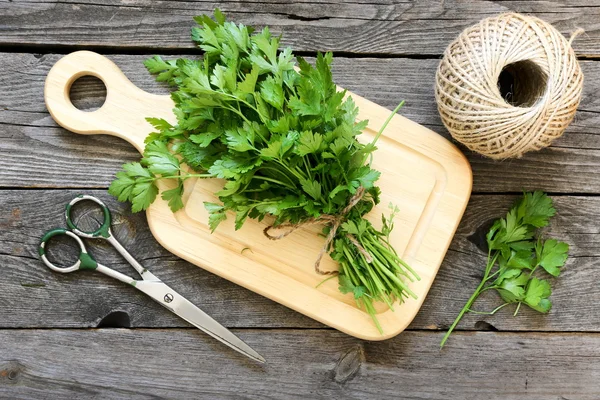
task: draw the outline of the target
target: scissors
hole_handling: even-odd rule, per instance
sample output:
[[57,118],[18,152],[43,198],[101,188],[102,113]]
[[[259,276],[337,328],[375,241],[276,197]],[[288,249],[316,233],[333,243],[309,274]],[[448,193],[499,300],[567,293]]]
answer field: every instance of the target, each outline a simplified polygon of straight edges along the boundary
[[[68,273],[80,270],[95,270],[134,287],[149,296],[154,300],[180,317],[226,345],[256,361],[264,363],[265,359],[235,335],[171,288],[137,262],[117,240],[111,232],[111,213],[107,206],[98,198],[87,195],[80,195],[67,204],[65,214],[68,229],[58,228],[50,230],[43,235],[39,248],[39,255],[46,266],[57,272]],[[90,255],[80,237],[91,239],[100,239],[108,241],[133,267],[143,279],[137,280],[99,263]],[[71,266],[66,267],[58,266],[49,261],[46,255],[46,244],[51,237],[65,235],[75,239],[80,249],[79,259]],[[92,232],[86,232],[78,229],[71,216],[72,209],[75,204],[86,199],[96,203],[101,207],[104,219],[102,225],[96,230]]]

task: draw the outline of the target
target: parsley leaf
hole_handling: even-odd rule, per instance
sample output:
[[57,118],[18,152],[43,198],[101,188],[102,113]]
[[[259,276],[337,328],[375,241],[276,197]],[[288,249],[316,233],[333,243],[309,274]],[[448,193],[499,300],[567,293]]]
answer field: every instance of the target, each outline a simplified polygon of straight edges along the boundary
[[352,293],[355,299],[358,299],[364,296],[367,291],[367,287],[360,285],[354,285],[348,277],[344,275],[339,275],[339,289],[342,294]]
[[359,185],[364,187],[366,189],[370,189],[374,187],[374,183],[378,180],[381,174],[380,172],[372,169],[368,167],[363,167],[359,170],[361,175],[355,178],[359,183]]
[[545,280],[541,280],[534,277],[530,281],[525,294],[524,302],[529,306],[537,311],[544,313],[548,312],[551,308],[552,304],[548,298],[551,294],[551,288],[549,282]]
[[536,250],[537,263],[541,266],[551,275],[557,277],[560,273],[560,267],[564,266],[568,255],[569,245],[563,242],[559,242],[554,239],[549,239],[545,241],[539,239],[536,244],[535,250]]
[[156,141],[147,145],[145,150],[143,159],[147,165],[150,172],[156,175],[173,175],[178,173],[180,168],[179,161],[167,148],[166,144],[160,141]]
[[132,212],[136,212],[147,209],[149,206],[155,199],[158,193],[158,188],[154,182],[140,182],[135,184],[131,192]]
[[304,156],[310,154],[316,154],[323,149],[323,136],[318,133],[314,133],[311,131],[302,131],[299,138],[299,142],[297,147],[295,151],[297,155]]
[[132,211],[136,212],[147,209],[150,204],[154,201],[158,192],[158,189],[154,182],[155,178],[153,174],[147,169],[142,166],[140,162],[134,162],[123,165],[123,171],[117,173],[117,179],[110,184],[109,193],[116,197],[121,201],[128,200],[132,202]]
[[552,204],[552,200],[547,195],[539,191],[531,193],[525,193],[522,200],[518,205],[518,214],[524,225],[531,225],[537,228],[547,226],[550,218],[555,215],[556,211]]
[[218,226],[218,225],[227,218],[224,207],[218,204],[209,202],[204,202],[204,206],[209,213],[209,227],[212,233]]
[[122,202],[130,200],[133,188],[135,184],[135,178],[131,177],[126,171],[121,171],[116,174],[116,178],[111,184],[108,191],[111,195],[115,196],[118,200]]
[[279,110],[283,109],[284,98],[283,89],[281,83],[276,81],[274,77],[269,76],[261,83],[261,87],[260,92],[262,98],[269,104]]
[[159,56],[157,55],[143,62],[150,73],[157,74],[156,81],[165,81],[173,84],[175,75],[178,69],[175,61],[165,61]]
[[507,302],[514,302],[522,300],[525,294],[525,287],[529,279],[527,273],[520,272],[518,275],[510,277],[504,275],[502,280],[498,287],[498,291],[502,298]]
[[163,191],[161,195],[162,199],[166,200],[171,210],[174,212],[184,207],[182,199],[183,191],[183,183],[184,182],[180,181],[177,187],[169,190]]
[[315,180],[302,179],[301,182],[302,187],[305,192],[310,195],[313,199],[318,200],[321,198],[321,191],[322,187],[320,183]]

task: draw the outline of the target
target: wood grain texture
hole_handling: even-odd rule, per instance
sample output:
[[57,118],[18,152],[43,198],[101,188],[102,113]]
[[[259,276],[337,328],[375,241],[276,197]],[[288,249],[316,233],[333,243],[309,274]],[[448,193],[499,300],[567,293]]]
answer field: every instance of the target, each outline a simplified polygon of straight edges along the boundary
[[[579,25],[588,31],[573,43],[578,56],[600,57],[600,7],[596,0],[518,1],[440,1],[270,0],[215,2],[128,0],[14,0],[0,3],[0,47],[3,64],[0,70],[0,353],[0,399],[107,398],[158,399],[165,398],[219,399],[224,398],[356,398],[557,400],[600,399],[598,361],[600,314],[595,306],[600,297],[598,279],[600,198],[593,196],[554,196],[559,213],[547,234],[568,240],[572,256],[551,297],[556,307],[545,317],[523,308],[516,319],[507,308],[494,317],[468,315],[442,352],[437,350],[443,332],[428,331],[448,327],[481,277],[484,258],[470,238],[487,219],[503,215],[515,197],[491,194],[474,196],[428,297],[409,330],[391,341],[366,343],[330,329],[289,329],[324,327],[310,319],[182,261],[163,250],[151,237],[144,215],[132,215],[103,190],[123,162],[138,158],[137,152],[125,142],[111,137],[81,137],[58,128],[43,105],[43,80],[60,54],[19,54],[14,51],[53,53],[88,47],[123,54],[111,56],[137,86],[154,93],[165,94],[140,65],[146,55],[128,55],[124,53],[195,52],[189,39],[191,16],[218,6],[240,22],[271,25],[277,33],[284,32],[284,44],[305,52],[331,49],[353,58],[337,57],[333,71],[338,84],[390,109],[401,99],[408,100],[402,114],[446,136],[433,102],[434,73],[440,53],[462,29],[484,17],[508,10],[533,14],[552,22],[566,35]],[[99,274],[58,275],[48,271],[35,253],[40,234],[50,226],[63,226],[62,206],[81,191],[102,197],[115,212],[117,236],[144,265],[228,327],[272,329],[235,329],[235,333],[266,356],[270,364],[263,369],[197,331],[184,322],[134,290]],[[586,78],[583,102],[568,133],[547,150],[504,163],[493,163],[468,153],[475,172],[474,190],[487,194],[536,188],[559,193],[600,193],[597,172],[600,161],[600,61],[581,61]],[[100,105],[102,85],[88,79],[89,86],[75,86],[72,97],[84,108]],[[124,273],[135,273],[111,248],[93,244],[93,253]],[[498,303],[492,292],[478,301],[477,309],[488,310]],[[100,326],[156,327],[160,329],[77,329]],[[471,330],[495,329],[520,332],[464,332]],[[562,331],[590,331],[586,333],[556,333]],[[55,255],[68,253],[60,246]]]
[[[129,324],[116,323],[111,326],[152,327],[183,327],[188,325],[135,290],[100,274],[82,272],[70,275],[53,274],[37,258],[37,244],[43,232],[53,226],[64,226],[63,207],[79,190],[2,190],[0,194],[0,260],[3,276],[0,283],[0,313],[0,328],[95,327],[110,320],[111,313],[119,311],[128,314]],[[554,281],[553,310],[546,316],[522,307],[518,317],[513,318],[510,307],[493,316],[467,315],[458,327],[465,330],[494,329],[506,331],[600,331],[600,312],[592,299],[600,297],[597,274],[597,267],[600,257],[600,235],[597,222],[600,218],[600,197],[554,196],[557,213],[545,235],[567,241],[571,247],[566,269],[560,279]],[[139,261],[176,290],[228,327],[310,328],[323,326],[317,322],[176,258],[161,248],[150,234],[145,217],[141,214],[131,215],[124,204],[118,203],[103,190],[84,190],[106,201],[113,212],[116,236]],[[425,302],[409,329],[443,330],[449,326],[479,282],[485,265],[485,253],[477,248],[475,236],[490,219],[504,215],[516,196],[477,195],[472,197],[462,222]],[[126,274],[136,274],[110,246],[92,242],[90,246],[92,254],[100,261]],[[500,303],[495,293],[487,293],[476,304],[478,310],[491,310]],[[56,259],[70,255],[65,248],[57,246]]]
[[509,11],[515,11],[537,16],[554,24],[563,34],[568,35],[578,27],[584,28],[587,33],[576,41],[574,48],[579,55],[600,56],[600,8],[598,3],[579,0],[539,1],[467,1],[453,0],[443,1],[425,0],[361,2],[352,1],[310,0],[286,1],[258,0],[248,2],[166,1],[131,0],[125,3],[115,0],[69,1],[49,0],[40,1],[14,0],[2,4],[2,29],[0,33],[0,45],[13,45],[76,46],[80,48],[105,47],[133,48],[192,49],[194,44],[188,38],[193,16],[204,13],[211,13],[218,6],[235,21],[260,27],[268,24],[275,33],[284,33],[283,44],[291,46],[295,51],[329,50],[361,54],[438,55],[465,28],[486,17]]
[[[0,152],[5,156],[0,159],[0,187],[77,187],[98,188],[107,187],[122,163],[136,159],[138,155],[132,147],[122,140],[103,136],[81,137],[58,128],[46,110],[42,100],[44,79],[49,69],[62,56],[54,54],[44,55],[1,53],[5,67],[0,72]],[[585,78],[583,99],[575,120],[564,135],[548,149],[526,155],[522,159],[495,162],[465,151],[475,171],[473,192],[518,192],[524,189],[535,189],[564,193],[599,193],[600,183],[596,166],[600,161],[600,99],[597,95],[600,90],[600,62],[582,61]],[[407,102],[401,114],[445,136],[449,135],[441,124],[435,105],[433,85],[437,60],[388,59],[352,59],[341,57],[334,60],[334,77],[340,85],[382,106],[393,109],[402,98]],[[131,81],[142,89],[158,94],[168,93],[168,89],[156,83],[141,64],[146,55],[109,55]],[[102,83],[88,80],[89,86],[76,85],[72,93],[74,100],[84,108],[102,104]]]
[[600,336],[592,334],[540,334],[460,333],[455,335],[443,351],[438,350],[441,333],[408,332],[390,341],[373,343],[363,342],[333,331],[313,330],[236,330],[236,334],[266,357],[267,365],[257,365],[194,330],[144,330],[103,329],[99,330],[0,330],[0,395],[13,399],[102,398],[111,399],[241,399],[323,399],[327,398],[366,399],[399,398],[410,400],[482,399],[499,400],[533,400],[564,399],[593,400],[600,398]]

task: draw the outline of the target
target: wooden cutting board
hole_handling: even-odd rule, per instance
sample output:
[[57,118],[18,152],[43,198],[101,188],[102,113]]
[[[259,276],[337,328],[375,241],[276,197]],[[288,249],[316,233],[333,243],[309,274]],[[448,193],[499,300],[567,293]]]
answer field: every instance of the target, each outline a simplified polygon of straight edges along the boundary
[[[472,185],[472,174],[467,160],[455,146],[434,132],[399,115],[395,115],[380,139],[372,167],[382,172],[378,183],[382,190],[381,204],[367,216],[376,226],[380,226],[381,213],[389,214],[388,204],[392,202],[400,208],[391,238],[392,244],[405,261],[415,269],[422,279],[410,285],[419,298],[395,306],[393,311],[383,304],[378,305],[378,318],[384,331],[383,336],[378,332],[368,314],[357,307],[352,296],[340,294],[336,278],[316,287],[325,277],[314,272],[314,261],[325,240],[317,235],[323,227],[315,226],[299,230],[277,242],[270,241],[261,233],[266,224],[249,219],[240,231],[234,231],[232,218],[221,224],[215,233],[210,233],[203,201],[219,201],[211,194],[223,185],[219,180],[187,180],[185,207],[176,213],[171,212],[166,202],[158,198],[147,211],[148,222],[154,236],[167,250],[207,270],[348,334],[367,340],[383,340],[397,335],[412,321],[424,300],[442,261],[469,199]],[[82,134],[108,134],[125,139],[142,152],[144,137],[154,129],[144,120],[149,116],[163,118],[174,123],[173,104],[169,96],[149,94],[133,85],[113,62],[101,55],[87,51],[78,51],[62,58],[51,69],[45,82],[45,99],[48,110],[57,123],[68,130]],[[86,75],[96,76],[103,81],[107,89],[106,101],[101,108],[92,112],[79,111],[69,100],[70,87],[75,80]],[[369,119],[369,125],[359,140],[370,142],[391,111],[349,92],[360,109],[359,119]],[[329,257],[325,257],[321,268],[333,270],[338,266]]]

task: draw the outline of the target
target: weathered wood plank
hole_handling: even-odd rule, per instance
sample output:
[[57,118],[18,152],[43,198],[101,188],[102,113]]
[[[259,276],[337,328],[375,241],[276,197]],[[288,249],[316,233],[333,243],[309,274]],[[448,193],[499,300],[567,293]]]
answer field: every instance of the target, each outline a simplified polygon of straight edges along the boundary
[[522,12],[540,17],[554,24],[567,36],[578,27],[583,27],[587,33],[576,41],[575,48],[580,55],[596,56],[600,55],[600,8],[598,3],[578,0],[544,1],[440,1],[429,0],[360,2],[350,1],[267,1],[261,0],[246,2],[179,1],[175,2],[163,1],[133,0],[124,3],[116,0],[68,1],[48,0],[44,1],[14,0],[1,5],[0,45],[39,45],[58,46],[184,49],[192,49],[189,33],[193,15],[212,12],[218,6],[235,21],[260,27],[268,24],[275,33],[284,33],[283,43],[298,51],[332,50],[342,52],[378,54],[416,54],[439,55],[452,39],[468,26],[486,17],[509,11]]
[[315,330],[247,330],[235,332],[265,357],[268,364],[258,365],[195,330],[14,330],[0,331],[0,396],[13,399],[100,398],[155,399],[159,398],[200,399],[322,399],[326,398],[367,399],[395,398],[443,400],[447,399],[534,400],[563,399],[594,400],[600,398],[600,336],[593,334],[509,334],[493,333],[457,334],[442,352],[438,348],[441,333],[408,332],[390,341],[374,343],[363,342],[333,331]]
[[[5,68],[0,71],[0,151],[4,156],[0,161],[0,187],[106,187],[122,163],[139,157],[130,145],[117,139],[98,136],[81,136],[59,129],[45,109],[43,101],[43,83],[48,70],[61,56],[56,54],[39,56],[28,54],[3,53]],[[518,160],[495,162],[466,152],[474,168],[474,192],[517,192],[523,189],[541,189],[553,192],[599,193],[600,179],[597,174],[597,167],[600,163],[600,100],[597,95],[600,90],[600,62],[584,61],[582,65],[586,78],[583,100],[575,121],[568,130],[551,148],[535,153],[531,153]],[[434,100],[433,79],[437,64],[436,60],[390,59],[352,59],[340,57],[334,62],[334,77],[340,85],[385,107],[392,108],[403,98],[407,102],[402,114],[447,136],[438,116]],[[168,89],[157,84],[141,65],[144,55],[110,55],[136,85],[155,93],[167,93]],[[73,100],[84,107],[102,104],[102,83],[93,83],[88,86],[80,86],[73,91]]]
[[[0,196],[0,263],[3,267],[0,282],[0,300],[4,306],[0,308],[0,327],[10,328],[63,327],[96,327],[113,312],[118,311],[128,314],[129,324],[117,315],[116,326],[148,327],[189,326],[134,289],[99,274],[83,273],[64,275],[51,272],[37,258],[38,240],[44,231],[55,226],[64,226],[62,208],[79,190],[2,190]],[[571,256],[563,276],[554,282],[554,308],[549,315],[541,315],[523,307],[516,319],[508,308],[494,316],[468,315],[459,326],[460,329],[487,329],[489,324],[502,331],[600,331],[600,311],[595,305],[600,297],[596,274],[600,251],[597,223],[600,217],[600,197],[558,197],[554,199],[558,214],[546,235],[567,241],[571,246]],[[171,286],[225,325],[233,327],[323,327],[319,323],[176,258],[160,247],[153,238],[142,214],[131,215],[124,204],[119,204],[103,191],[85,191],[106,200],[113,212],[115,225],[114,233],[139,261]],[[490,219],[504,215],[514,200],[514,196],[478,195],[473,197],[449,251],[423,307],[411,325],[411,329],[445,329],[453,320],[479,282],[485,263],[485,253],[477,248],[471,237]],[[136,274],[108,244],[94,242],[89,246],[97,259],[127,274]],[[478,310],[491,310],[500,303],[496,294],[488,293],[475,305]],[[57,259],[67,258],[69,253],[62,247],[57,247]],[[110,316],[104,323],[110,323]]]

